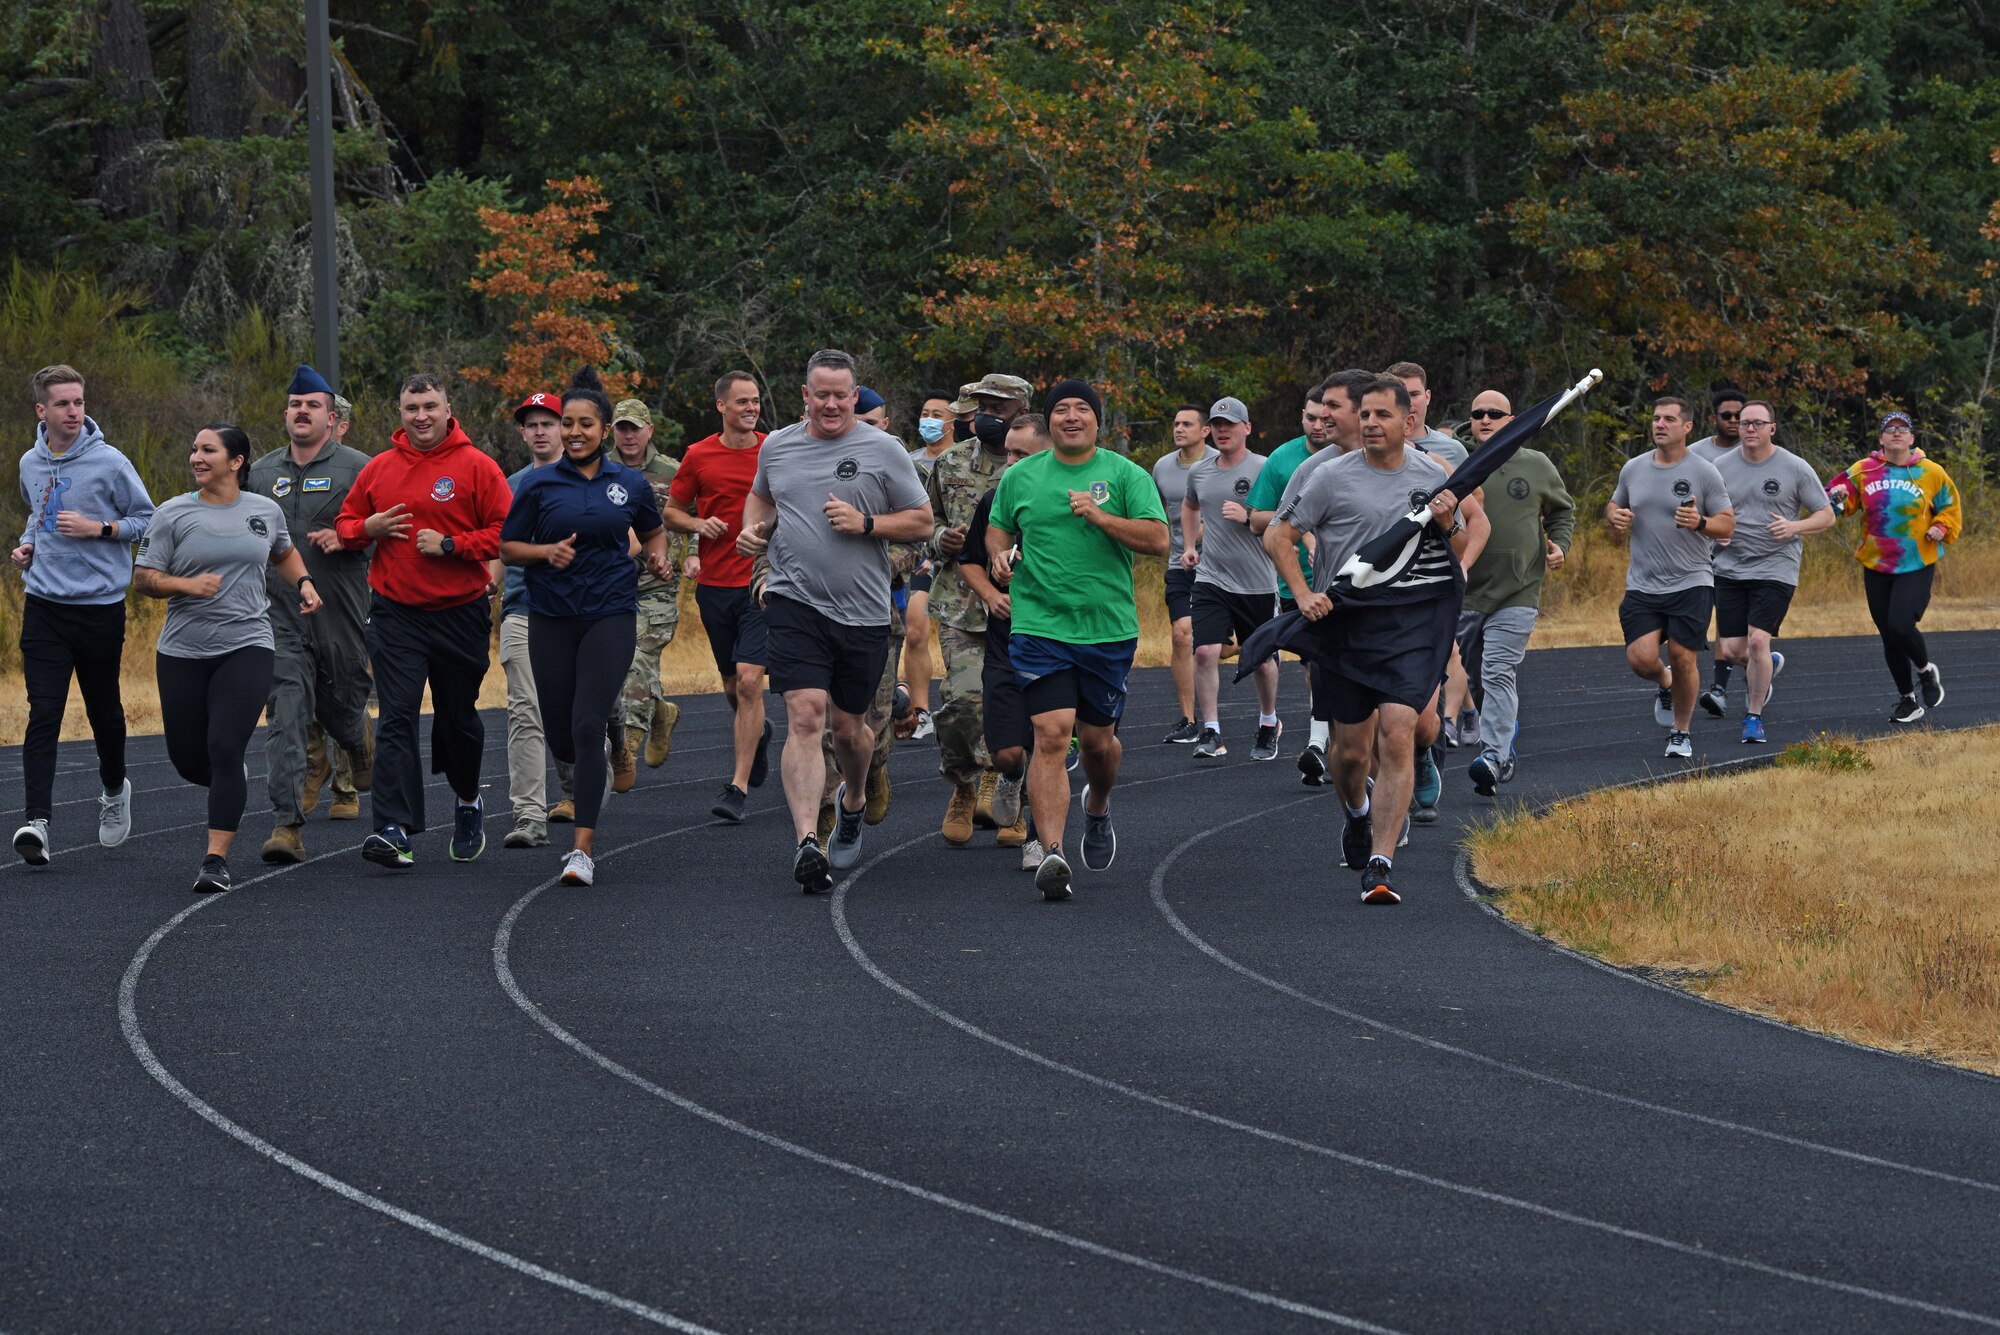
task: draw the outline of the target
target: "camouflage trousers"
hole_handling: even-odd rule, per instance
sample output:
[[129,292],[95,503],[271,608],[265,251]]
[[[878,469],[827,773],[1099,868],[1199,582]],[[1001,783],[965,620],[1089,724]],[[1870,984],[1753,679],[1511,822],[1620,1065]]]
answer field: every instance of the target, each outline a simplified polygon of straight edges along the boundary
[[[335,743],[332,747],[333,766],[330,788],[337,799],[357,796],[353,778],[352,764],[347,752]],[[321,769],[327,762],[328,739],[324,728],[316,720],[309,726],[307,740],[307,757],[309,770]]]
[[[895,691],[906,633],[898,616],[892,623],[884,674],[863,718],[874,735],[874,750],[870,765],[870,772],[887,765],[894,739],[893,712]],[[823,808],[832,803],[841,777],[833,746],[831,719],[822,735],[825,777],[821,804]]]
[[944,668],[940,691],[941,706],[932,716],[940,754],[940,773],[953,785],[974,785],[991,763],[984,737],[983,684],[984,636],[941,624],[937,627]]
[[678,586],[670,590],[654,590],[640,595],[636,623],[637,634],[635,654],[621,693],[620,713],[626,727],[649,731],[657,704],[666,700],[660,673],[660,655],[674,638],[677,628],[679,609]]

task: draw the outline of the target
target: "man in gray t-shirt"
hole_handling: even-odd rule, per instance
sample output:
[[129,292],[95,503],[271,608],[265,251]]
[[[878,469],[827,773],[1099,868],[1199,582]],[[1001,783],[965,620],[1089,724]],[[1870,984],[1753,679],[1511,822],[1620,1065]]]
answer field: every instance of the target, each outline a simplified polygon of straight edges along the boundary
[[[763,594],[772,688],[785,698],[789,729],[782,762],[785,792],[796,835],[793,875],[808,894],[831,888],[831,870],[852,867],[860,852],[866,776],[876,742],[864,719],[886,664],[891,620],[889,543],[928,543],[932,537],[932,508],[906,449],[895,437],[855,420],[858,384],[854,359],[843,351],[827,349],[809,359],[803,392],[805,420],[766,437],[745,506],[737,550],[753,560],[768,552],[770,571]],[[835,756],[843,781],[836,807],[836,828],[826,849],[820,849],[816,831],[824,780],[821,737],[830,711]]]
[[1636,675],[1656,685],[1655,720],[1668,729],[1667,757],[1693,758],[1689,728],[1699,686],[1697,654],[1705,647],[1715,588],[1710,543],[1730,539],[1736,526],[1727,488],[1716,468],[1687,451],[1693,416],[1685,399],[1666,395],[1655,402],[1651,427],[1654,450],[1629,460],[1621,472],[1605,516],[1614,533],[1631,535],[1627,593],[1619,609],[1629,665]]
[[[1228,754],[1221,735],[1217,702],[1221,648],[1232,640],[1240,643],[1276,614],[1276,571],[1251,525],[1250,493],[1266,458],[1248,450],[1251,423],[1246,405],[1229,396],[1210,407],[1208,425],[1218,453],[1189,468],[1178,518],[1186,539],[1179,565],[1194,574],[1191,609],[1196,719],[1200,726],[1193,755],[1207,760]],[[1274,658],[1252,673],[1261,710],[1252,759],[1275,760],[1281,727],[1275,712],[1279,669]]]
[[1715,551],[1717,638],[1714,683],[1699,701],[1710,714],[1720,718],[1726,710],[1726,681],[1730,667],[1741,663],[1746,669],[1747,710],[1741,740],[1748,745],[1765,742],[1761,716],[1784,656],[1771,650],[1798,583],[1804,535],[1831,527],[1836,517],[1817,474],[1805,461],[1775,443],[1776,411],[1764,400],[1743,403],[1738,424],[1742,445],[1726,453],[1716,465],[1733,503],[1736,529]]

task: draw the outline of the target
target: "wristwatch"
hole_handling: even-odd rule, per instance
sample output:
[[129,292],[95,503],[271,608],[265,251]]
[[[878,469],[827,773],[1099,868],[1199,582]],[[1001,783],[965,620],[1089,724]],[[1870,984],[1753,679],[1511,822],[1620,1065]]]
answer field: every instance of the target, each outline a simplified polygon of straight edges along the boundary
[[448,535],[441,538],[440,551],[441,555],[451,555],[455,553],[456,546],[454,537]]
[[111,521],[106,521],[101,525],[100,536],[102,539],[109,540],[115,537],[115,523]]

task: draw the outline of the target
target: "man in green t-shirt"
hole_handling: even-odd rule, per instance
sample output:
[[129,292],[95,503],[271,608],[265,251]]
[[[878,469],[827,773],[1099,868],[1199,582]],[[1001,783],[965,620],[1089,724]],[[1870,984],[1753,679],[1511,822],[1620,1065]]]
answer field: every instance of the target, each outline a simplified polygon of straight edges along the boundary
[[1104,416],[1098,393],[1084,381],[1062,380],[1048,392],[1044,407],[1055,446],[1006,469],[995,492],[986,540],[992,578],[1009,592],[1012,630],[1008,647],[1035,735],[1028,790],[1046,855],[1036,874],[1036,887],[1051,901],[1069,898],[1071,873],[1061,848],[1069,794],[1065,761],[1072,732],[1080,741],[1086,779],[1082,855],[1086,868],[1108,870],[1117,846],[1108,808],[1122,753],[1115,727],[1123,709],[1139,631],[1132,573],[1133,553],[1166,556],[1170,541],[1166,516],[1150,474],[1130,460],[1096,445]]

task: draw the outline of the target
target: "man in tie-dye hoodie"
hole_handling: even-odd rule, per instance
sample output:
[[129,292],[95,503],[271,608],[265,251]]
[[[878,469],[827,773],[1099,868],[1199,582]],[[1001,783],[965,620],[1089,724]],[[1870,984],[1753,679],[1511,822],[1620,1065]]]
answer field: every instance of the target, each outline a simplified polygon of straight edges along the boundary
[[1930,659],[1918,624],[1928,605],[1941,546],[1956,541],[1963,520],[1959,494],[1945,470],[1914,446],[1914,425],[1908,413],[1891,412],[1882,420],[1878,449],[1832,478],[1826,488],[1838,514],[1862,512],[1864,528],[1854,554],[1861,564],[1869,611],[1883,642],[1885,657],[1901,696],[1890,717],[1897,723],[1914,723],[1945,699],[1940,670]]

